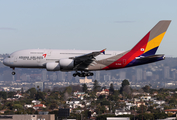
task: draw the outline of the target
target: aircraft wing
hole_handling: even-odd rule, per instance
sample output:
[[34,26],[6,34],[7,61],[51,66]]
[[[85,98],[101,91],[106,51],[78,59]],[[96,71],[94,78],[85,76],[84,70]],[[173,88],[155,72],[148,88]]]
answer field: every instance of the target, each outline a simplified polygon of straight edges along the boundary
[[76,66],[75,67],[74,69],[76,70],[79,69],[83,69],[87,67],[88,65],[94,61],[96,56],[100,55],[101,53],[105,54],[105,50],[107,49],[104,49],[100,51],[97,51],[86,54],[79,56],[74,57],[70,57],[70,59],[74,59],[75,61]]

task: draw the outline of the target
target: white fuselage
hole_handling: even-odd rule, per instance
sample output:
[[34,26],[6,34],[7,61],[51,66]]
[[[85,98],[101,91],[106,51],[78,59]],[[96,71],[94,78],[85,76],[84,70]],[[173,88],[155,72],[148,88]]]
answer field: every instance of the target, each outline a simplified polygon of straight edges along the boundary
[[[22,50],[14,52],[8,56],[9,57],[5,59],[3,63],[8,66],[12,67],[29,68],[45,68],[47,63],[58,61],[61,59],[67,59],[73,57],[81,56],[85,54],[87,54],[93,52],[93,50],[67,50],[49,49],[28,49],[26,50]],[[96,57],[95,56],[96,60],[100,60],[109,58],[118,54],[123,53],[119,51],[106,51],[106,53],[105,54],[101,54]]]

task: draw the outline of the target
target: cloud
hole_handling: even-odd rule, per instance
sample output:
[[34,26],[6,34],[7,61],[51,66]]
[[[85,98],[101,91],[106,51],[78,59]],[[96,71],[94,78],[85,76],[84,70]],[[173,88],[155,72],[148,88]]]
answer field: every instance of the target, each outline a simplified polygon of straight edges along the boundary
[[115,23],[131,23],[136,21],[115,21]]
[[0,30],[17,30],[14,28],[10,28],[4,27],[0,27]]

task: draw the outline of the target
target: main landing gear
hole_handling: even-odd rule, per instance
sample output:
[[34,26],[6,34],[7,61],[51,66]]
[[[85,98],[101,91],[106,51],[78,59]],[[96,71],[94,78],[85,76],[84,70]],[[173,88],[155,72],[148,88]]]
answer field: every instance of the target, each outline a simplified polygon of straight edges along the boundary
[[83,72],[79,73],[81,72],[77,72],[73,74],[73,77],[76,77],[78,75],[80,77],[91,76],[95,75],[91,72]]
[[16,74],[14,70],[15,70],[14,66],[12,69],[13,69],[12,75],[15,75]]

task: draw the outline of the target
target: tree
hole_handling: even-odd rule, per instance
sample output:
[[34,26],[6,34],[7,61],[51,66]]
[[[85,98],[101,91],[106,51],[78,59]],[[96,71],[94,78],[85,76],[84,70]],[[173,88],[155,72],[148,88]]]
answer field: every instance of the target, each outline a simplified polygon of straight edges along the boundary
[[0,98],[7,99],[7,92],[1,91],[0,94]]
[[141,89],[145,90],[143,91],[149,93],[150,89],[150,86],[147,85]]
[[46,98],[45,97],[43,92],[37,92],[35,95],[35,99],[37,100],[41,99],[42,101]]
[[67,92],[70,96],[72,93],[72,88],[73,87],[69,86],[65,88],[65,92]]
[[87,85],[84,83],[82,86],[82,88],[83,92],[87,92]]
[[110,94],[114,94],[114,87],[112,82],[110,85],[109,92]]
[[122,95],[124,90],[128,90],[130,88],[126,87],[130,85],[128,79],[127,81],[126,79],[122,81],[122,85],[120,89],[120,92]]
[[28,89],[26,93],[29,93],[30,94],[30,98],[34,99],[35,97],[35,95],[37,92],[35,88],[31,88],[29,89]]
[[100,88],[99,84],[97,80],[94,81],[93,91],[96,92],[100,91],[100,90],[101,86]]

